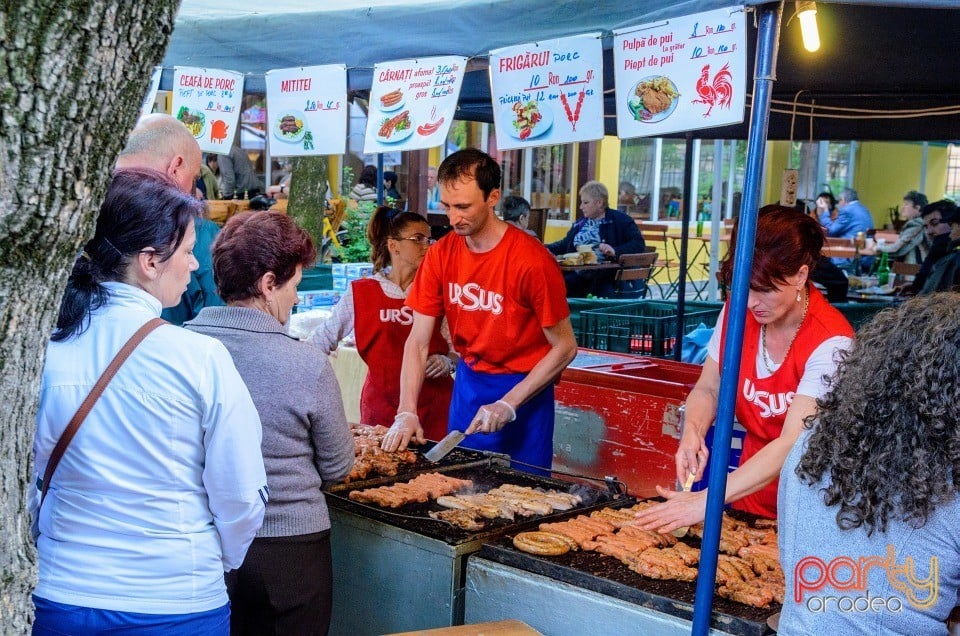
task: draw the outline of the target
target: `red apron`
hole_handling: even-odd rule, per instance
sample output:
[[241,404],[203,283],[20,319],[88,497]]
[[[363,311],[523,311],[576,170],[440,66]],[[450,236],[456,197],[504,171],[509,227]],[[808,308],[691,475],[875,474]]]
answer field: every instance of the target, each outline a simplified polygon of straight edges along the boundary
[[[369,369],[361,392],[360,413],[362,423],[389,427],[393,422],[399,404],[400,380],[404,345],[412,327],[413,311],[404,305],[404,300],[391,298],[384,294],[380,284],[376,279],[368,278],[352,282],[354,305],[354,328],[357,350]],[[452,377],[446,375],[437,379],[425,378],[419,398],[418,413],[426,438],[439,441],[447,432],[447,420],[453,385]],[[448,353],[448,345],[440,333],[440,320],[438,319],[429,346],[428,355]]]
[[[780,436],[788,410],[804,372],[807,361],[814,350],[830,337],[839,336],[854,337],[853,329],[843,315],[828,303],[817,289],[808,284],[809,302],[808,312],[784,361],[772,375],[762,379],[757,378],[756,360],[758,352],[761,326],[748,310],[744,334],[735,415],[747,432],[744,441],[740,462],[741,466],[768,443]],[[731,504],[734,508],[769,518],[777,518],[777,502],[778,478],[761,489]],[[725,339],[724,332],[721,337],[721,365]]]

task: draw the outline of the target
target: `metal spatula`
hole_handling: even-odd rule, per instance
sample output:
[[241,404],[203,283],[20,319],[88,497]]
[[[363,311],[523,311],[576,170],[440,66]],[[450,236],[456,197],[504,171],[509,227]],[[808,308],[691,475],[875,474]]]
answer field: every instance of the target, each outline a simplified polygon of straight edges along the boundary
[[434,463],[438,462],[451,452],[466,436],[463,431],[455,430],[449,433],[429,451],[423,456],[428,460]]

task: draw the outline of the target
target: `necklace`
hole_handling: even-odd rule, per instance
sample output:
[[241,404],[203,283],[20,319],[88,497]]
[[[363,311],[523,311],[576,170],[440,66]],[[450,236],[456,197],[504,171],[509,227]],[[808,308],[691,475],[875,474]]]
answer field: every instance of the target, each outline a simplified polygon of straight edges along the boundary
[[[761,350],[763,363],[768,373],[772,375],[774,372],[773,365],[775,364],[772,359],[768,354],[766,343],[766,325],[761,325]],[[804,296],[804,302],[803,311],[800,322],[787,347],[783,359],[785,361],[792,347],[792,345],[804,321],[807,314],[809,303],[809,295],[805,289]]]

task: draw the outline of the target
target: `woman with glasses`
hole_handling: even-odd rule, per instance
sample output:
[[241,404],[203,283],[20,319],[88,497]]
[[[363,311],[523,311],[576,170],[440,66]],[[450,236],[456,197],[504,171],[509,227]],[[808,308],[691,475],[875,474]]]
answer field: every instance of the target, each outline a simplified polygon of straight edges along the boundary
[[[368,367],[368,374],[361,392],[360,413],[362,423],[389,427],[393,422],[399,402],[400,376],[404,345],[413,323],[413,311],[404,305],[409,288],[432,240],[429,226],[422,216],[383,206],[376,210],[366,230],[375,270],[373,276],[353,282],[334,309],[330,318],[314,332],[309,340],[328,353],[334,351],[342,338],[353,331],[359,354]],[[447,419],[453,384],[451,376],[458,359],[451,342],[447,325],[444,320],[433,333],[426,368],[424,386],[419,398],[418,413],[427,438],[437,440],[447,433]]]

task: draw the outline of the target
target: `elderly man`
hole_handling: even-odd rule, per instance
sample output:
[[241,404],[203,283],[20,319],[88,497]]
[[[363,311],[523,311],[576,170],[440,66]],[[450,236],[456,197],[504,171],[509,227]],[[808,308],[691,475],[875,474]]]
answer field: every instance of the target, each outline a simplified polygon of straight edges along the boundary
[[449,430],[463,431],[468,435],[462,446],[504,453],[525,464],[549,469],[552,464],[554,419],[553,382],[576,355],[576,344],[556,262],[537,240],[498,218],[494,212],[500,197],[501,168],[491,156],[470,147],[447,156],[438,172],[441,201],[453,230],[429,250],[418,271],[405,304],[413,310],[413,326],[404,348],[399,406],[395,421],[382,443],[387,451],[405,448],[412,439],[423,444],[423,430],[416,414],[430,340],[437,320],[447,317],[450,335],[461,360],[457,368],[448,422]]
[[[608,188],[598,181],[588,181],[580,190],[580,207],[583,217],[575,222],[563,239],[545,246],[554,254],[574,253],[579,245],[591,245],[599,259],[617,260],[620,255],[642,253],[645,249],[645,243],[633,218],[626,214],[609,208]],[[608,270],[595,272],[569,272],[564,275],[568,297],[584,297],[591,293],[597,296],[611,296],[614,290],[613,283],[616,272]]]
[[858,194],[856,190],[851,188],[844,188],[841,192],[838,203],[840,212],[835,220],[826,219],[823,224],[828,237],[854,238],[858,232],[865,232],[874,227],[872,216],[869,211],[858,199]]
[[[117,161],[116,169],[147,168],[156,170],[169,176],[183,192],[193,194],[201,166],[201,153],[198,143],[182,122],[167,114],[151,114],[141,119],[131,134]],[[211,247],[219,229],[211,220],[198,218],[195,225],[197,238],[194,253],[199,265],[198,269],[191,273],[190,281],[179,305],[162,310],[162,317],[175,324],[181,324],[197,315],[202,307],[224,304],[217,294],[213,276]]]
[[199,146],[193,136],[180,121],[169,115],[157,113],[145,116],[138,123],[120,154],[115,167],[119,169],[140,168],[150,168],[163,173],[170,177],[184,193],[194,194],[194,182],[200,174],[201,154]]
[[504,221],[516,227],[533,236],[537,236],[536,232],[528,228],[529,219],[531,210],[530,205],[523,197],[517,196],[508,196],[503,198],[500,204],[502,217]]

